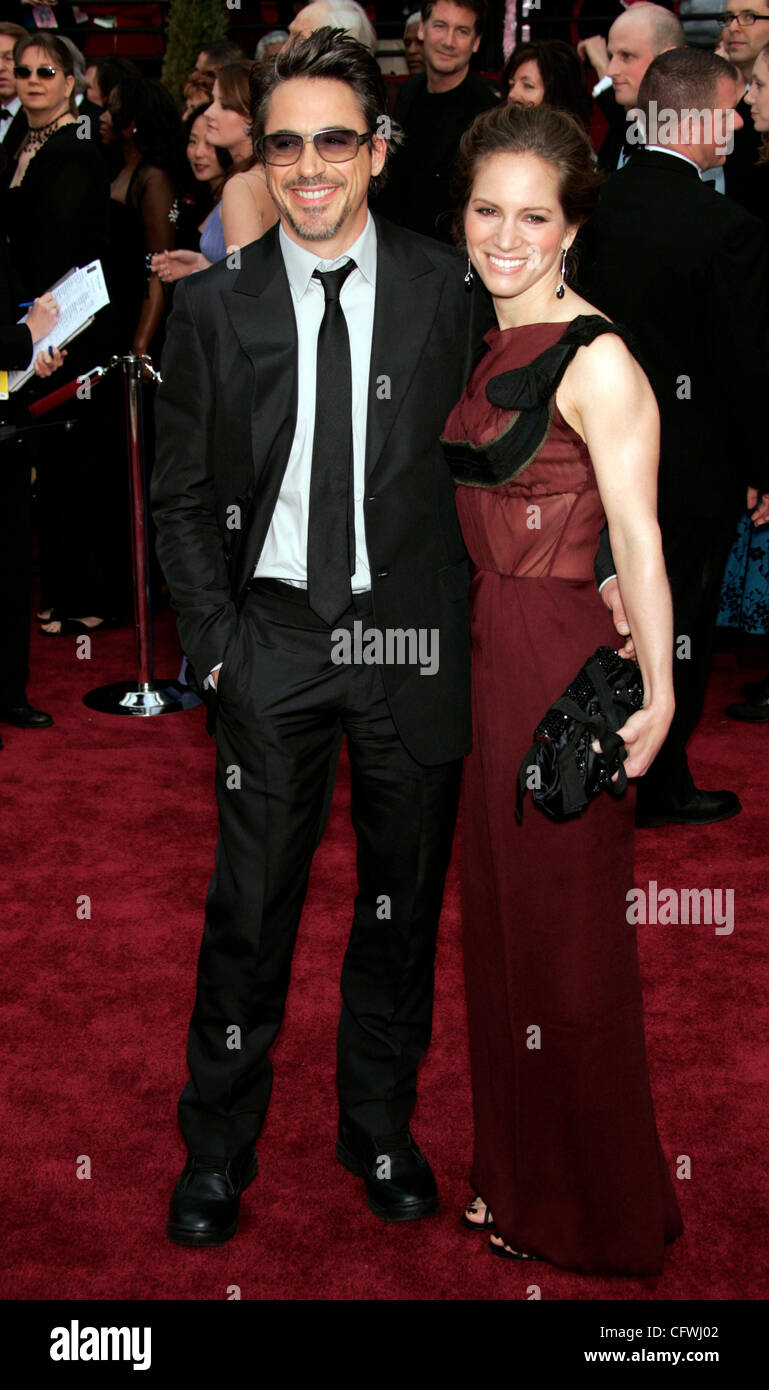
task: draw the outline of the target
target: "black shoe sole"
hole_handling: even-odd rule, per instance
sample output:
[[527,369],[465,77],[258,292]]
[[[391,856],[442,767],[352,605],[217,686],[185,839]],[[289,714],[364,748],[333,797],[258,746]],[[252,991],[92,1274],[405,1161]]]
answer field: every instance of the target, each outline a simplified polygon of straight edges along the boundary
[[231,1240],[236,1233],[238,1225],[237,1218],[234,1223],[223,1231],[213,1233],[188,1231],[184,1228],[176,1226],[169,1221],[166,1226],[166,1233],[170,1240],[177,1244],[192,1247],[213,1247],[225,1244]]
[[[169,1220],[166,1224],[166,1233],[169,1239],[175,1243],[191,1247],[214,1247],[228,1243],[236,1234],[239,1222],[239,1212],[232,1224],[220,1231],[202,1232],[187,1229]],[[241,1196],[256,1176],[258,1172],[258,1156],[255,1152],[250,1163],[240,1190]]]
[[709,825],[732,818],[741,812],[742,806],[740,805],[731,810],[705,818],[694,819],[684,816],[676,816],[675,814],[645,815],[636,816],[636,828],[660,828],[670,824],[697,827]]
[[[392,1222],[400,1222],[419,1219],[438,1213],[438,1195],[395,1207],[384,1207],[374,1201],[370,1194],[366,1185],[367,1204],[372,1213],[382,1220]],[[365,1171],[360,1161],[337,1139],[336,1144],[336,1158],[352,1174],[365,1180]]]

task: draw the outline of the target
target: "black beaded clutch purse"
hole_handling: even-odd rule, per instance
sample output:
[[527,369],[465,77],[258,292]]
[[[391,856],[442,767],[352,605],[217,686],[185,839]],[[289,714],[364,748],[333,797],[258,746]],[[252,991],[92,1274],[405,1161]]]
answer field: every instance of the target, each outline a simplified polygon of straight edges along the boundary
[[[519,768],[515,814],[521,823],[526,790],[531,790],[535,805],[552,819],[559,822],[581,812],[604,788],[615,797],[621,796],[627,788],[627,777],[623,765],[628,750],[617,732],[632,713],[642,707],[644,691],[640,669],[634,661],[620,657],[610,646],[597,648],[564,693],[547,712],[534,731],[534,742]],[[599,754],[590,746],[597,738],[603,751]],[[616,782],[611,781],[615,771],[619,774]]]

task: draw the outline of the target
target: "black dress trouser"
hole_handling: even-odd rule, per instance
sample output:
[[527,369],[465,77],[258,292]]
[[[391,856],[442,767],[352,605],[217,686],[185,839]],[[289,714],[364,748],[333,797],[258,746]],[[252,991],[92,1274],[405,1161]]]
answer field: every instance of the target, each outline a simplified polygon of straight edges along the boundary
[[370,595],[355,596],[353,605],[332,629],[308,609],[305,591],[265,580],[250,591],[226,651],[218,685],[216,788],[219,812],[219,837],[198,964],[197,991],[188,1040],[189,1080],[179,1100],[179,1124],[190,1152],[231,1156],[253,1142],[261,1130],[273,1083],[269,1051],[282,1022],[294,945],[341,730],[346,734],[351,773],[351,814],[357,841],[357,895],[341,979],[342,1005],[337,1038],[337,1086],[341,1113],[372,1138],[406,1128],[416,1100],[416,1072],[431,1035],[435,944],[459,796],[461,759],[428,768],[417,763],[404,748],[389,712],[380,669],[366,665],[335,665],[331,659],[333,629],[373,623]]
[[670,524],[660,515],[663,549],[672,597],[674,629],[673,681],[676,709],[668,735],[650,769],[638,782],[637,805],[639,809],[651,811],[671,805],[685,805],[694,794],[695,786],[688,764],[686,744],[701,718],[711,664],[715,626],[725,565],[736,530],[738,515],[726,506],[722,518],[680,515]]

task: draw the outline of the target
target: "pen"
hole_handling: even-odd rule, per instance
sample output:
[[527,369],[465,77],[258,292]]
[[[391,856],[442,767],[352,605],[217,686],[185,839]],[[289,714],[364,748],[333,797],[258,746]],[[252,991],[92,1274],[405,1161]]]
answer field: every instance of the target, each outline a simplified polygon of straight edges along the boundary
[[27,301],[25,302],[20,302],[18,307],[32,307],[35,301]]
[[54,355],[53,345],[49,345],[48,349],[49,353],[49,355],[50,355],[52,359]]

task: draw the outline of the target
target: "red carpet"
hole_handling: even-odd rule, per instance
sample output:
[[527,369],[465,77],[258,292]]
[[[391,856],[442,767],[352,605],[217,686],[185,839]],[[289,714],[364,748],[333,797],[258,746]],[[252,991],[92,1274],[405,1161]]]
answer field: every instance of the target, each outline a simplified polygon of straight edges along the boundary
[[[2,1103],[5,1224],[1,1297],[16,1299],[224,1300],[235,1283],[244,1299],[524,1299],[534,1283],[544,1299],[756,1299],[765,1258],[765,1142],[767,1033],[766,874],[769,726],[741,727],[722,716],[748,673],[723,656],[711,680],[707,712],[691,750],[699,783],[738,790],[744,813],[718,827],[645,832],[638,836],[637,884],[680,888],[734,888],[736,921],[731,936],[704,925],[639,927],[650,1067],[660,1134],[673,1173],[679,1155],[689,1156],[692,1176],[676,1184],[687,1232],[668,1252],[664,1276],[650,1280],[584,1278],[543,1265],[519,1267],[489,1257],[482,1239],[456,1226],[468,1193],[471,1122],[454,856],[439,942],[434,1039],[422,1072],[414,1131],[435,1166],[442,1202],[438,1218],[389,1227],[367,1213],[361,1186],[335,1162],[334,1052],[339,976],[353,899],[353,847],[347,814],[347,780],[341,768],[333,818],[316,860],[298,944],[286,1020],[275,1051],[274,1099],[258,1148],[261,1172],[243,1200],[240,1230],[231,1245],[206,1252],[172,1247],[163,1233],[168,1196],[185,1157],[174,1108],[186,1075],[184,1053],[205,895],[214,854],[213,745],[204,732],[202,710],[143,721],[97,715],[80,703],[89,688],[133,675],[134,634],[124,629],[94,637],[92,660],[77,660],[75,639],[33,638],[31,701],[54,714],[54,728],[33,734],[4,726],[0,768],[5,786],[3,1035],[6,1040]],[[158,672],[172,679],[180,666],[171,614],[157,622]],[[84,895],[90,900],[90,919],[77,912]]]

